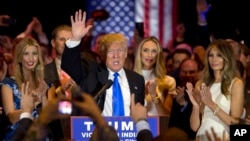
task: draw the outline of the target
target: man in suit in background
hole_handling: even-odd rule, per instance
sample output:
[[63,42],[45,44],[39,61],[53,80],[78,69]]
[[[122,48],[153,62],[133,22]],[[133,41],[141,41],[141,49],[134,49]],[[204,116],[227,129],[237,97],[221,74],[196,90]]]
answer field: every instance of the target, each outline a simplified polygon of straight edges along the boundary
[[63,75],[66,75],[61,68],[61,60],[64,48],[65,48],[65,41],[71,37],[71,27],[68,25],[63,25],[65,24],[57,26],[54,30],[53,30],[51,38],[51,44],[52,48],[55,52],[55,56],[52,62],[46,65],[45,66],[45,80],[48,85],[52,84],[56,86],[56,87],[61,85],[61,79],[66,79],[61,77],[67,77]]
[[[61,67],[77,84],[81,85],[82,91],[92,94],[94,98],[98,91],[106,84],[109,79],[113,80],[114,78],[113,74],[117,72],[120,74],[118,79],[121,86],[123,101],[119,101],[124,103],[124,116],[130,116],[130,97],[131,93],[135,93],[135,102],[139,102],[144,106],[144,99],[145,95],[144,93],[145,89],[145,85],[144,78],[140,75],[132,71],[124,69],[125,60],[127,56],[127,52],[128,42],[126,37],[122,34],[116,33],[109,34],[102,38],[102,42],[101,51],[105,59],[105,65],[100,65],[94,70],[90,72],[87,68],[88,66],[81,64],[80,53],[80,41],[86,34],[90,29],[92,25],[85,26],[86,13],[80,10],[75,12],[75,17],[71,16],[72,33],[72,37],[66,41],[66,47],[63,53]],[[112,99],[113,94],[112,89],[113,86],[105,91],[96,99],[101,110],[103,116],[112,116],[112,110],[113,112],[112,104],[113,100]]]
[[[65,85],[68,83],[72,85],[75,83],[61,68],[61,60],[64,48],[65,48],[65,41],[71,37],[71,28],[69,25],[63,24],[58,26],[52,31],[51,41],[51,45],[55,52],[55,56],[51,63],[45,65],[44,73],[45,75],[45,79],[46,83],[50,86],[54,85],[56,87]],[[49,128],[50,127],[52,132],[55,139],[58,140],[62,139],[62,135],[63,133],[65,137],[69,138],[70,136],[69,131],[68,133],[70,119],[57,119],[59,120],[55,120],[49,124]],[[55,96],[54,93],[48,93],[48,99],[51,100],[56,98],[56,94]]]

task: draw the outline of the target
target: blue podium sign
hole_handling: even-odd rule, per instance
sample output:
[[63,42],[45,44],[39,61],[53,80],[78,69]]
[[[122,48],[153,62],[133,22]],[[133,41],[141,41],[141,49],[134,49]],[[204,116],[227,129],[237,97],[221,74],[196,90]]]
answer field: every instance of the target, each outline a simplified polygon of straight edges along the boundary
[[[120,141],[136,141],[137,132],[136,131],[136,127],[134,123],[130,117],[105,117],[105,118],[109,125],[113,126],[115,128],[120,139]],[[78,140],[85,141],[89,141],[90,138],[95,127],[94,123],[93,122],[90,117],[76,116],[72,116],[71,119],[71,139],[78,141]],[[151,131],[154,137],[160,134],[160,127],[159,125],[160,121],[159,117],[148,117],[147,119],[149,123]]]

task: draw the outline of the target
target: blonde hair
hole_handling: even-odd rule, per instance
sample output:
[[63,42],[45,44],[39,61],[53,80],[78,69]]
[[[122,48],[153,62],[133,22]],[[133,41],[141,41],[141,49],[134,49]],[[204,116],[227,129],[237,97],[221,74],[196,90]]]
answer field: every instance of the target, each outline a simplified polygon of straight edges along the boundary
[[58,35],[59,32],[62,31],[67,31],[71,32],[71,26],[64,24],[62,25],[60,25],[55,28],[52,32],[51,37],[52,39],[56,39]]
[[234,77],[238,76],[237,73],[236,61],[233,50],[230,43],[225,40],[219,39],[214,41],[208,46],[207,52],[206,50],[205,66],[203,72],[202,82],[206,84],[207,86],[211,86],[214,83],[215,79],[214,73],[212,69],[209,64],[208,60],[209,54],[212,49],[214,49],[218,50],[224,61],[223,67],[221,71],[222,78],[221,83],[221,92],[226,96],[230,94],[229,89],[229,88]]
[[34,46],[37,48],[38,54],[38,62],[34,69],[34,71],[32,71],[32,78],[33,76],[35,81],[35,85],[37,88],[39,84],[39,80],[43,80],[44,78],[44,66],[41,53],[41,49],[39,44],[35,39],[31,38],[24,38],[18,43],[15,50],[14,67],[14,76],[20,89],[22,83],[25,82],[25,79],[23,74],[22,65],[21,61],[23,57],[23,54],[25,50],[28,46]]
[[109,33],[111,34],[104,35],[101,40],[100,51],[102,56],[106,59],[107,51],[111,45],[115,43],[120,44],[123,48],[127,50],[128,45],[128,41],[126,37],[123,34],[119,33]]
[[142,40],[137,48],[136,54],[135,57],[134,71],[140,74],[142,74],[142,69],[143,65],[141,57],[142,48],[145,43],[149,41],[151,41],[155,43],[157,47],[157,52],[156,61],[154,66],[153,71],[154,74],[157,79],[159,90],[161,91],[170,87],[168,83],[165,80],[165,76],[167,72],[164,61],[164,58],[162,48],[160,44],[158,39],[157,38],[153,36],[150,36]]

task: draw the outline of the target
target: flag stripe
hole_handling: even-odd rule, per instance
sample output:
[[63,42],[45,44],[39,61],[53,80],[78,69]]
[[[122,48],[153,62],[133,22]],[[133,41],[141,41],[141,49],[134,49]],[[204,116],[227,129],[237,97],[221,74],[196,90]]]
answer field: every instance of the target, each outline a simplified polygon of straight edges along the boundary
[[165,3],[164,5],[164,0],[159,0],[159,32],[158,30],[159,35],[159,39],[160,43],[163,43],[164,37],[164,7]]
[[123,1],[117,0],[108,0],[109,2],[105,0],[91,0],[89,3],[90,6],[87,7],[92,10],[88,10],[89,13],[95,9],[104,9],[110,13],[110,17],[106,20],[102,21],[95,21],[95,25],[93,31],[93,35],[95,36],[103,32],[109,33],[112,32],[120,32],[125,34],[131,41],[133,37],[135,27],[135,23],[144,23],[144,36],[156,36],[159,40],[162,46],[166,46],[167,42],[172,38],[175,33],[175,29],[177,18],[177,0],[121,0]]
[[175,0],[165,0],[164,3],[165,7],[164,16],[164,36],[162,41],[161,42],[161,43],[163,47],[166,46],[167,42],[172,38],[172,32],[173,34],[172,29],[173,29],[172,22],[172,5],[173,7],[172,2]]
[[145,36],[149,36],[149,32],[150,32],[149,30],[150,26],[149,28],[150,22],[150,7],[149,9],[150,5],[150,0],[145,0],[144,3],[144,28]]
[[177,25],[178,19],[178,15],[177,17],[178,13],[178,1],[176,0],[172,0],[173,5],[172,6],[172,12],[171,10],[172,16],[172,21],[171,19],[172,23],[172,37],[176,37],[176,33],[177,35],[175,28]]

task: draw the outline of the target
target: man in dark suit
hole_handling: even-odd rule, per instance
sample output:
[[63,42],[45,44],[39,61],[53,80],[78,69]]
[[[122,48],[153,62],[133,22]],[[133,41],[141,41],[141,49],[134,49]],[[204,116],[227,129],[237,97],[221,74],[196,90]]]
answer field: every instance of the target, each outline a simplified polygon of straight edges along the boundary
[[[91,94],[95,97],[98,91],[106,84],[109,79],[114,80],[113,73],[118,72],[120,77],[118,78],[121,88],[123,98],[124,106],[124,116],[130,116],[130,110],[129,108],[130,104],[130,97],[131,93],[135,93],[135,102],[139,102],[144,106],[144,100],[145,96],[144,92],[145,88],[145,83],[144,78],[140,75],[130,70],[124,69],[124,65],[127,54],[128,43],[127,39],[124,35],[117,33],[108,34],[102,38],[101,52],[105,59],[104,64],[99,66],[93,71],[88,71],[87,66],[81,63],[80,54],[80,41],[86,34],[90,29],[92,25],[85,26],[86,13],[80,10],[75,13],[75,17],[71,16],[72,33],[72,37],[66,41],[66,47],[63,53],[61,67],[77,84],[81,85],[83,91]],[[96,99],[100,108],[102,112],[103,116],[112,116],[112,94],[112,87],[105,91]]]
[[198,65],[199,65],[197,61],[190,58],[186,59],[184,59],[181,63],[179,67],[179,72],[178,76],[180,81],[178,81],[176,89],[177,93],[177,95],[173,102],[172,111],[170,116],[169,125],[168,127],[177,127],[181,129],[186,132],[186,133],[189,137],[189,139],[194,140],[196,135],[196,131],[195,133],[190,127],[190,117],[192,110],[192,104],[185,90],[186,88],[185,86],[188,81],[194,85],[195,85],[199,78],[199,69]]
[[65,41],[71,37],[71,27],[68,25],[65,24],[57,26],[52,32],[51,39],[51,45],[53,49],[55,52],[55,57],[52,62],[46,65],[45,66],[45,80],[48,85],[52,84],[56,86],[56,87],[61,85],[60,79],[62,70],[61,69],[61,60],[64,48],[65,48]]
[[[56,87],[60,86],[67,85],[67,83],[74,84],[74,82],[61,68],[61,60],[64,48],[65,48],[65,41],[71,37],[71,28],[69,25],[63,24],[58,26],[52,31],[51,40],[51,45],[55,52],[55,57],[52,61],[51,63],[45,65],[44,74],[46,83],[50,86],[54,85]],[[63,139],[62,133],[65,137],[69,138],[70,136],[69,131],[66,129],[69,129],[69,125],[70,121],[69,119],[57,119],[59,120],[55,120],[48,125],[53,133],[53,135],[56,140],[60,140]],[[49,93],[48,96],[49,101],[53,99],[57,96],[55,95],[50,95],[55,93]]]

